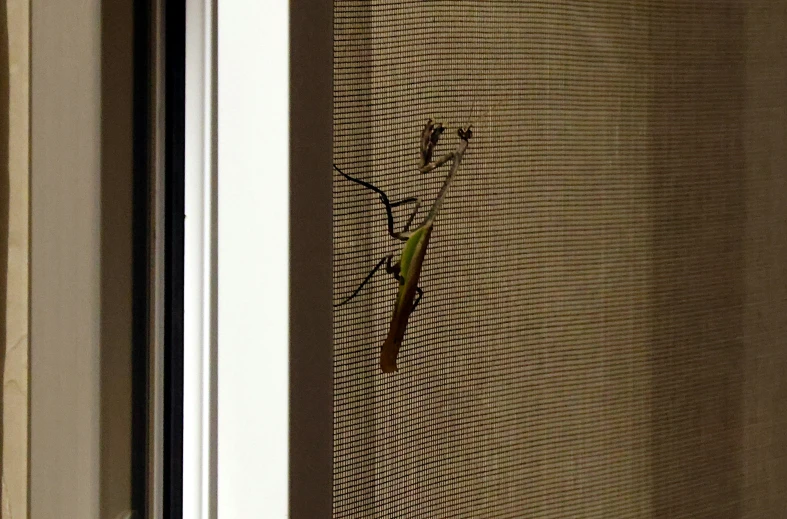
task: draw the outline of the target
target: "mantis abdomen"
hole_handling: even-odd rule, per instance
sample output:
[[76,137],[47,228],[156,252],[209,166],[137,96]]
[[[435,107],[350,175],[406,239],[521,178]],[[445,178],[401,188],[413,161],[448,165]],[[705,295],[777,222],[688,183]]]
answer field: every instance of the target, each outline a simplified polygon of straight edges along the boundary
[[399,287],[388,335],[381,349],[380,367],[383,372],[388,373],[397,371],[396,361],[405,333],[410,315],[413,311],[418,284],[423,263],[433,226],[431,222],[414,232],[405,245],[399,263],[400,272],[398,276]]

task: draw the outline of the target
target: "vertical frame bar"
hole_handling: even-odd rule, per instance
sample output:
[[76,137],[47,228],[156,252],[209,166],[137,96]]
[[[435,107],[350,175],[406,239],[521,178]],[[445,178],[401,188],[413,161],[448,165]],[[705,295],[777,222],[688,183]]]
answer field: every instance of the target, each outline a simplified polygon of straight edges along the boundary
[[164,458],[165,518],[182,518],[183,442],[183,307],[184,276],[183,272],[184,238],[184,157],[185,9],[181,0],[166,3],[166,102],[165,111],[166,115],[165,218],[165,398]]
[[178,519],[183,516],[183,342],[184,292],[185,144],[185,0],[172,0],[164,3],[165,47],[165,135],[164,139],[165,155],[165,255],[164,376],[165,387],[164,400],[164,470],[163,474],[164,492],[164,517]]
[[332,516],[333,404],[332,310],[332,187],[333,21],[333,3],[328,0],[304,0],[290,3],[290,334],[290,515],[291,519],[328,518]]
[[153,123],[155,119],[154,105],[156,92],[154,87],[157,77],[154,67],[154,47],[160,44],[153,29],[155,18],[154,2],[150,0],[133,0],[133,110],[132,143],[133,165],[132,220],[132,348],[132,438],[131,487],[132,510],[150,511],[151,499],[155,497],[155,491],[151,491],[149,479],[155,479],[155,472],[150,472],[150,453],[157,443],[155,439],[155,431],[149,427],[153,417],[151,407],[156,405],[155,377],[152,370],[158,368],[151,364],[151,354],[155,355],[156,342],[154,338],[155,323],[151,321],[151,313],[154,303],[151,293],[155,277],[154,264],[155,242],[150,239],[155,221],[150,215],[154,200],[151,193],[157,171],[154,166],[155,147],[151,145],[155,130]]
[[216,484],[215,463],[216,427],[216,321],[216,198],[215,104],[215,0],[186,0],[185,194],[185,208],[186,212],[184,250],[184,369],[183,464],[183,517],[202,519],[215,518]]
[[[148,324],[150,347],[148,359],[148,444],[147,517],[164,517],[165,417],[165,341],[166,287],[165,279],[166,263],[166,180],[165,176],[166,156],[166,127],[165,94],[166,90],[165,33],[165,0],[148,0],[150,50],[149,117],[149,166],[151,170],[149,197],[149,273],[149,307]],[[147,0],[138,0],[143,3]]]

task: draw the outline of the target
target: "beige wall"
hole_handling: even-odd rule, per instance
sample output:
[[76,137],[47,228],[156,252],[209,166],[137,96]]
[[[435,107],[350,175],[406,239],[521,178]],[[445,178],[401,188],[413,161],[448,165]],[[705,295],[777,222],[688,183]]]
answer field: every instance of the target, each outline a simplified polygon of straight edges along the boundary
[[114,518],[126,515],[131,498],[132,476],[131,311],[132,163],[131,1],[71,0],[62,2],[31,3],[30,126],[30,389],[29,498],[31,519],[55,517],[92,518]]
[[100,457],[100,308],[101,128],[101,6],[98,0],[31,3],[30,140],[30,405],[29,499],[31,519],[56,517],[81,518],[107,517],[99,514]]
[[[2,186],[3,210],[8,210],[7,263],[4,298],[6,315],[4,342],[0,347],[4,352],[5,362],[2,392],[2,518],[7,519],[27,518],[28,428],[28,203],[29,57],[29,0],[3,0],[7,22],[7,57],[0,58],[8,63],[7,87],[8,93],[7,159],[8,171],[3,171]],[[4,41],[0,46],[0,53],[5,51]]]

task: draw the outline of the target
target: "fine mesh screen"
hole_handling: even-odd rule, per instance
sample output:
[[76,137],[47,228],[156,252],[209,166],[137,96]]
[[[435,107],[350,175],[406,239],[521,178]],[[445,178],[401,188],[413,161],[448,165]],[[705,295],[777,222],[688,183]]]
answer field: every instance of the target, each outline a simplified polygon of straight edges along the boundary
[[[334,516],[344,518],[591,518],[632,517],[697,518],[783,517],[787,506],[787,164],[787,14],[781,2],[722,0],[691,1],[335,0],[334,161],[345,172],[378,185],[393,200],[420,195],[429,206],[448,171],[417,172],[419,134],[428,116],[448,126],[439,146],[440,154],[455,148],[457,127],[472,124],[474,135],[435,226],[421,278],[424,296],[411,318],[395,375],[381,374],[378,358],[394,305],[396,282],[381,270],[353,301],[334,310],[335,367]],[[334,301],[349,296],[379,259],[402,245],[387,235],[384,209],[376,194],[334,173]],[[405,223],[407,208],[397,208],[397,229]]]

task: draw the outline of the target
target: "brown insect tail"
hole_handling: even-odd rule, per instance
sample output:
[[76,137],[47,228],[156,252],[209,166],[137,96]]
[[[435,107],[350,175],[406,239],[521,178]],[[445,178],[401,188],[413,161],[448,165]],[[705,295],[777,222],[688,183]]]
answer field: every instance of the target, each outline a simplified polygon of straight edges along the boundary
[[401,340],[397,341],[395,336],[391,333],[384,343],[381,350],[380,363],[381,370],[385,373],[393,373],[398,371],[396,361],[401,344]]

